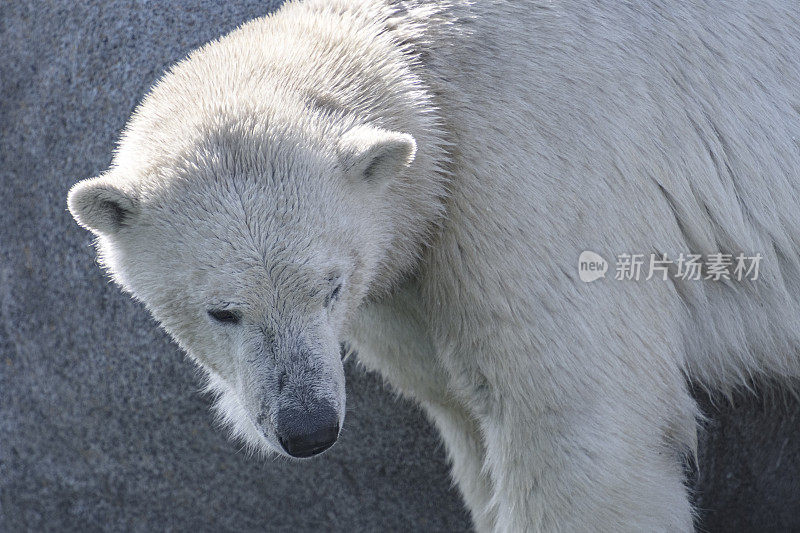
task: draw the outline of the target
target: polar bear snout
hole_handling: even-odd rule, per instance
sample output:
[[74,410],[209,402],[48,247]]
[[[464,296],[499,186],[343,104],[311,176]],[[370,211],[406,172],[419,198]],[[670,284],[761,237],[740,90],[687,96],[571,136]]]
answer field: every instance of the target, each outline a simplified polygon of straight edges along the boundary
[[338,438],[339,430],[339,417],[337,411],[330,403],[323,401],[318,401],[301,407],[285,408],[278,412],[276,419],[275,429],[279,441],[284,450],[293,457],[300,458],[306,458],[319,454],[332,446]]

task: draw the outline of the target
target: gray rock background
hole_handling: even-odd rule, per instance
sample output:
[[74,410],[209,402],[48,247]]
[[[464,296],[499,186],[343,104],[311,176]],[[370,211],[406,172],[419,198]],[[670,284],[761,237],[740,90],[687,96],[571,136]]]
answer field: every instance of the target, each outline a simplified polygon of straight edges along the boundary
[[[95,264],[89,235],[74,223],[65,208],[66,191],[77,180],[97,174],[109,165],[113,143],[139,98],[166,67],[194,47],[270,10],[271,1],[211,1],[11,1],[0,2],[0,531],[176,530],[181,531],[363,531],[386,530],[458,531],[468,528],[468,518],[448,480],[442,445],[421,414],[353,364],[348,367],[348,418],[340,443],[322,457],[302,463],[250,460],[214,426],[196,372],[142,308],[109,283]],[[736,409],[698,395],[710,418],[709,432],[703,434],[696,497],[705,531],[800,530],[800,403],[777,393],[770,399],[737,398]]]

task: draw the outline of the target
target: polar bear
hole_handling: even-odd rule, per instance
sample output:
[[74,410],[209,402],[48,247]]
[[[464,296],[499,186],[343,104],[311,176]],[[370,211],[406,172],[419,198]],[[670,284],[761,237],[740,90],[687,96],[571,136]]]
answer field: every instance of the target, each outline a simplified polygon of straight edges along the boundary
[[[69,209],[80,224],[96,234],[99,257],[115,281],[144,304],[190,356],[207,370],[220,414],[252,449],[294,457],[310,457],[332,446],[344,421],[345,401],[340,345],[347,343],[399,391],[420,403],[441,432],[459,489],[479,531],[690,531],[693,521],[682,464],[695,450],[698,409],[687,390],[687,377],[724,392],[766,379],[792,380],[798,375],[800,254],[800,10],[789,2],[623,3],[476,1],[308,0],[288,2],[277,13],[251,22],[190,54],[159,81],[130,118],[108,172],[77,184],[69,193]],[[760,269],[747,279],[714,274],[709,264],[692,277],[680,276],[684,254],[731,259],[744,255],[760,258]],[[669,263],[660,276],[635,277],[600,263],[639,254]],[[591,283],[580,280],[578,258],[586,251],[605,269]]]

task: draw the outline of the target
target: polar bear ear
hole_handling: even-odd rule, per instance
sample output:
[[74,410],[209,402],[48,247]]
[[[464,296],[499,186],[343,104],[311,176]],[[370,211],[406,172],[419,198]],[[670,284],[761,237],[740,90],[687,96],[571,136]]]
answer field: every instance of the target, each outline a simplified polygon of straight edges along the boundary
[[70,189],[68,196],[68,207],[72,215],[80,225],[96,234],[113,235],[123,227],[130,224],[138,213],[138,202],[134,196],[119,186],[114,184],[106,175],[80,181]]
[[381,183],[395,176],[413,161],[416,153],[416,143],[412,135],[366,126],[355,126],[343,135],[339,144],[341,165],[347,174],[371,183]]

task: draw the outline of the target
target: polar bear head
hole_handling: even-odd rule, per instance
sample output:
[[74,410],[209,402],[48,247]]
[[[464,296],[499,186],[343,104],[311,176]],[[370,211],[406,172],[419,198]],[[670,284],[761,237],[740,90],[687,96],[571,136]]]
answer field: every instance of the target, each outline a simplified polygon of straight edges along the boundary
[[[267,122],[257,125],[236,120],[199,127],[190,149],[168,154],[145,153],[152,164],[117,165],[102,176],[80,182],[70,191],[68,205],[77,222],[96,234],[100,259],[116,281],[145,305],[179,344],[209,372],[211,388],[219,394],[218,411],[240,437],[259,450],[273,449],[296,458],[320,453],[336,440],[345,414],[344,376],[339,347],[346,322],[362,300],[369,295],[391,237],[391,218],[379,215],[386,207],[381,199],[386,182],[411,163],[416,150],[413,136],[365,125],[353,125],[337,134],[327,129],[335,142],[318,143],[290,132],[274,131]],[[128,132],[126,139],[137,145],[136,135]],[[123,158],[132,148],[123,142]]]
[[116,281],[143,303],[180,345],[209,371],[211,387],[219,393],[219,412],[248,443],[263,449],[267,446],[294,457],[307,457],[328,448],[337,438],[345,413],[344,377],[340,354],[341,333],[349,316],[367,295],[391,237],[390,219],[379,216],[381,189],[414,158],[415,142],[412,136],[358,124],[336,134],[336,142],[319,144],[290,133],[273,131],[268,124],[254,125],[235,120],[205,128],[188,150],[158,157],[158,163],[145,169],[119,166],[99,177],[80,182],[70,191],[68,205],[78,223],[97,234],[100,259]]
[[79,183],[69,193],[68,206],[76,221],[95,234],[100,260],[116,282],[142,302],[183,349],[209,373],[209,388],[218,394],[217,411],[252,448],[301,458],[319,453],[335,442],[345,414],[344,379],[340,350],[350,320],[363,300],[382,296],[412,271],[431,229],[441,220],[446,187],[443,172],[445,146],[437,113],[407,47],[401,47],[384,19],[366,10],[344,25],[339,11],[295,12],[316,9],[307,3],[291,3],[278,16],[259,19],[198,50],[170,70],[142,102],[124,130],[109,171]]

